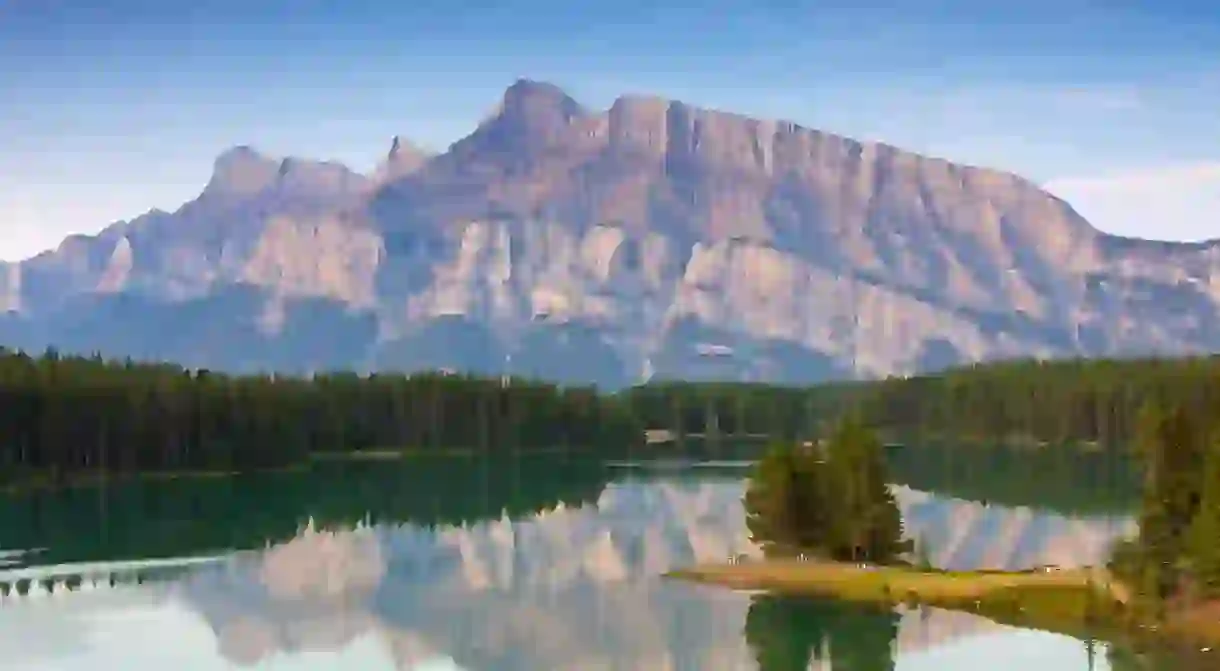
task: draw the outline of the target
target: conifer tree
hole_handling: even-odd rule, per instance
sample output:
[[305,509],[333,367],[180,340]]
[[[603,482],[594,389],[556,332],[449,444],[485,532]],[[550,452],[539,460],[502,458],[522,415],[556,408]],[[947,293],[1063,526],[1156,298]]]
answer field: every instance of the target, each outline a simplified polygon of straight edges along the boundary
[[771,447],[755,467],[743,501],[746,514],[746,524],[751,536],[751,540],[758,545],[769,555],[792,553],[799,549],[802,534],[799,529],[802,509],[808,511],[810,506],[802,505],[802,501],[811,498],[810,492],[798,493],[802,485],[799,458],[794,449],[784,444],[776,444]]
[[1187,536],[1187,547],[1196,583],[1203,596],[1214,597],[1220,596],[1220,444],[1213,442],[1205,460],[1203,490],[1199,509],[1191,523]]
[[853,417],[845,420],[837,427],[827,446],[827,463],[828,481],[834,485],[830,497],[833,502],[835,529],[833,554],[840,559],[890,561],[909,547],[901,541],[903,531],[900,511],[890,490],[883,446],[859,419]]
[[841,560],[891,561],[911,547],[902,538],[901,514],[888,487],[889,478],[882,446],[873,434],[857,420],[849,419],[839,425],[826,445],[813,448],[793,448],[782,445],[774,446],[757,465],[744,498],[747,525],[753,541],[771,555],[797,552],[826,555]]

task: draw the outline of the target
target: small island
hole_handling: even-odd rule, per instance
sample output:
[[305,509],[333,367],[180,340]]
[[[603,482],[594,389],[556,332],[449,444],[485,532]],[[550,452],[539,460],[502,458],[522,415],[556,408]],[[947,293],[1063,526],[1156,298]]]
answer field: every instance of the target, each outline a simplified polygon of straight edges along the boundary
[[851,417],[840,422],[827,439],[814,443],[776,444],[756,466],[743,502],[752,539],[762,548],[765,559],[697,566],[669,573],[669,577],[745,590],[759,590],[781,595],[809,595],[889,609],[899,604],[967,611],[1004,623],[1088,638],[1132,642],[1156,642],[1207,648],[1220,645],[1220,433],[1214,425],[1179,407],[1167,409],[1149,403],[1140,416],[1134,448],[1145,476],[1139,535],[1116,545],[1107,566],[1073,568],[1037,567],[1022,571],[950,571],[933,568],[919,544],[905,538],[900,513],[890,492],[883,445],[860,418]]

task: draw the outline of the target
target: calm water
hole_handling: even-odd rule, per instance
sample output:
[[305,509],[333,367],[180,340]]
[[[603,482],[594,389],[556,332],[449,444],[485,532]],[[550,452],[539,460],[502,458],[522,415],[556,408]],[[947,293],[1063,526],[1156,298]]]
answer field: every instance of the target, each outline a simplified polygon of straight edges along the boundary
[[[783,599],[690,586],[657,577],[670,568],[755,551],[748,541],[740,505],[743,471],[731,465],[646,470],[548,457],[496,462],[447,459],[319,466],[311,472],[120,486],[0,500],[0,571],[7,595],[0,604],[0,668],[7,669],[389,669],[447,669],[492,670],[701,669],[1002,670],[1080,671],[1093,669],[1169,669],[1165,662],[1127,659],[1103,646],[1039,632],[1006,628],[973,616],[935,610],[877,613],[816,600]],[[897,492],[911,531],[931,545],[934,562],[953,567],[1084,563],[1098,559],[1115,536],[1132,530],[1121,511],[1070,514],[1016,506],[992,506],[901,486]]]

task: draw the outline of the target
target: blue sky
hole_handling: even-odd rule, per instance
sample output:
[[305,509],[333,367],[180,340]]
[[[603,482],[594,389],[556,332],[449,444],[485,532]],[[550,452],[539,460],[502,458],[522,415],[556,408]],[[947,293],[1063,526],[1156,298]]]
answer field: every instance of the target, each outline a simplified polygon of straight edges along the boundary
[[369,0],[197,0],[187,3],[146,0],[0,0],[0,258],[21,258],[55,245],[68,232],[91,232],[154,207],[173,209],[199,192],[220,150],[249,143],[269,153],[339,159],[361,170],[371,167],[396,133],[438,150],[470,131],[517,76],[554,81],[587,105],[603,107],[621,92],[650,93],[759,116],[790,119],[813,127],[1021,173],[1067,198],[1102,229],[1148,237],[1192,240],[1220,235],[1220,18],[1210,2],[1050,0],[996,3],[938,0],[819,3],[721,0],[705,3],[505,1]]

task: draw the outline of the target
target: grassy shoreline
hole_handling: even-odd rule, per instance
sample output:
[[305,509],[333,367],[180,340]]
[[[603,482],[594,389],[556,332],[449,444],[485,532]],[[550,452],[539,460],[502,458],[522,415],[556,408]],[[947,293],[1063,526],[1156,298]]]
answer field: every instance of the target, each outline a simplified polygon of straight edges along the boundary
[[665,577],[738,590],[757,590],[780,594],[816,596],[873,606],[924,605],[980,615],[1002,624],[1030,628],[1077,637],[1129,642],[1154,641],[1220,647],[1220,620],[1193,612],[1173,613],[1158,623],[1136,617],[1130,604],[1130,591],[1103,569],[1085,568],[1046,572],[956,571],[922,570],[905,566],[862,567],[852,564],[824,561],[771,560],[730,564],[707,564],[668,572]]

